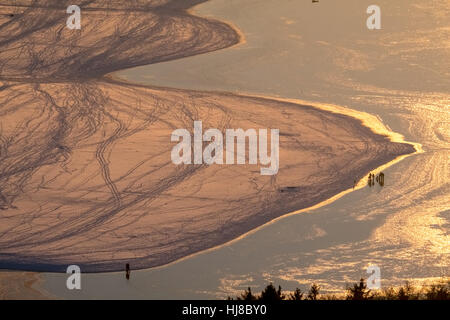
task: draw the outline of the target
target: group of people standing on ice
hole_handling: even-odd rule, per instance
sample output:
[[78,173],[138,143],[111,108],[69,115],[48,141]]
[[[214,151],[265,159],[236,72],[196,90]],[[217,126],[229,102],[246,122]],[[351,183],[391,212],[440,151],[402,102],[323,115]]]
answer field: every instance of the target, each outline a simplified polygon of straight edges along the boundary
[[[368,183],[369,187],[371,187],[375,185],[375,181],[376,182],[381,186],[383,187],[384,185],[384,174],[385,173],[381,172],[377,175],[373,174],[374,173],[369,173],[368,179]],[[353,190],[357,185],[358,184],[357,180],[354,180]]]
[[382,172],[377,175],[375,175],[372,173],[369,174],[368,181],[368,185],[371,187],[375,185],[375,181],[376,182],[381,186],[384,186],[384,173]]

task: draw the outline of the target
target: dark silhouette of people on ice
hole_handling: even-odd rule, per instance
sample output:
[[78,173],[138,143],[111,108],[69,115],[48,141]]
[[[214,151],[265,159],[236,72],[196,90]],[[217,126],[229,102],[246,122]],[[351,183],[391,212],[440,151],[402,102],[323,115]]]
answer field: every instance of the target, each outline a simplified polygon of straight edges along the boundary
[[378,182],[380,185],[380,186],[384,186],[384,174],[382,171],[379,175]]
[[373,174],[371,173],[369,173],[368,182],[369,187],[372,187],[374,184],[373,178]]
[[381,173],[375,176],[373,173],[369,173],[368,179],[368,183],[369,187],[371,187],[375,185],[375,181],[376,182],[382,187],[384,186],[384,174],[382,171]]

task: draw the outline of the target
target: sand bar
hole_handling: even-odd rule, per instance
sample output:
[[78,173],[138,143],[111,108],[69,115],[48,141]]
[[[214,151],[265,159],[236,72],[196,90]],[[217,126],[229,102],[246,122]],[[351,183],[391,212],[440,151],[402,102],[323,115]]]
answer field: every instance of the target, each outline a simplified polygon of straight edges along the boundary
[[[137,1],[129,4],[101,1],[86,1],[82,31],[72,31],[65,28],[65,3],[58,1],[41,1],[41,6],[27,7],[25,0],[23,6],[0,8],[3,14],[15,9],[14,19],[4,15],[1,19],[2,37],[0,89],[1,152],[0,173],[0,268],[46,271],[64,271],[67,264],[79,264],[84,272],[121,271],[125,263],[131,263],[134,268],[145,268],[163,265],[183,257],[227,242],[282,215],[314,205],[350,188],[370,171],[398,157],[416,151],[412,144],[393,142],[388,136],[375,133],[359,119],[293,102],[225,93],[175,89],[131,84],[112,78],[109,73],[126,68],[175,59],[230,47],[241,40],[239,33],[226,23],[190,15],[186,10],[189,6],[177,7],[168,1]],[[280,128],[280,170],[276,176],[261,176],[256,166],[176,166],[170,162],[170,133],[177,128],[192,128],[194,120],[202,119],[205,128]]]

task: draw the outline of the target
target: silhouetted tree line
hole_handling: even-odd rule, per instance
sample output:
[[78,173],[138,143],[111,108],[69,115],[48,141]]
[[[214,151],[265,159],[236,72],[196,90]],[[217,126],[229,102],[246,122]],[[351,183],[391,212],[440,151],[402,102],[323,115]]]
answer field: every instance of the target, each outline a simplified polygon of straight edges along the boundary
[[[439,281],[423,287],[414,287],[407,281],[404,286],[397,287],[389,287],[384,289],[373,291],[368,288],[365,279],[360,279],[359,282],[347,287],[345,295],[338,296],[327,294],[320,294],[320,286],[313,283],[308,292],[303,292],[298,288],[292,293],[283,293],[280,285],[277,289],[271,282],[258,296],[253,294],[250,287],[239,296],[235,298],[236,300],[253,301],[262,301],[269,302],[285,300],[450,300],[450,279]],[[234,299],[228,296],[229,301]]]

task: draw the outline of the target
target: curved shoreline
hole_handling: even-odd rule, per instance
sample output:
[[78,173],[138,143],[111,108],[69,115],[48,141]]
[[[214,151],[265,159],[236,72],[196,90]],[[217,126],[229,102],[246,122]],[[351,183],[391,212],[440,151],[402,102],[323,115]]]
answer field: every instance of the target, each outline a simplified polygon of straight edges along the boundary
[[[173,264],[196,255],[211,251],[233,243],[281,219],[289,216],[318,208],[332,202],[353,190],[352,188],[348,188],[323,200],[308,207],[284,213],[267,221],[257,225],[249,230],[220,244],[203,249],[194,252],[175,259],[172,261],[156,266],[147,267],[147,266],[133,268],[136,270],[160,268]],[[388,167],[404,158],[417,153],[417,152],[398,156],[386,163],[384,163],[379,166],[364,173],[364,175],[369,172],[377,171]],[[89,273],[117,272],[117,270],[104,271],[104,270],[97,271],[85,271]],[[355,190],[356,190],[365,186],[365,181],[361,180]],[[269,101],[283,101],[283,99],[276,99],[264,97],[262,99]],[[317,106],[303,106],[296,103],[294,104],[298,107],[313,108],[317,108]],[[336,114],[341,114],[346,116],[350,116],[344,113],[342,109]],[[363,120],[353,116],[351,118],[362,122]],[[183,89],[170,89],[170,90],[183,92]],[[399,135],[392,133],[391,139]],[[198,92],[196,93],[213,94],[210,92]],[[366,126],[365,127],[373,132],[373,128]],[[250,98],[253,96],[245,96],[242,98]],[[142,88],[149,88],[149,86],[142,86]],[[384,127],[381,122],[379,128]],[[134,87],[133,83],[127,85]],[[222,93],[227,96],[232,94]],[[27,266],[24,270],[30,270]],[[162,90],[166,89],[170,88],[159,88]],[[51,267],[51,265],[48,266],[43,268]],[[354,113],[351,109],[350,113]],[[356,112],[361,115],[363,113]],[[259,99],[262,97],[255,97]],[[56,272],[63,272],[62,270]],[[331,110],[327,110],[328,113]],[[23,270],[21,267],[19,270]],[[216,94],[221,94],[216,92]]]
[[[172,111],[177,114],[177,110],[173,111],[174,104],[178,101],[183,101],[183,103],[190,104],[189,99],[196,101],[190,105],[186,105],[189,110],[186,114],[188,114],[193,111],[202,114],[207,114],[212,111],[210,110],[219,111],[214,108],[207,108],[200,104],[202,102],[215,103],[221,107],[225,114],[218,115],[218,120],[222,117],[228,117],[238,125],[243,125],[243,121],[247,121],[244,125],[249,125],[253,124],[253,120],[248,122],[249,119],[236,119],[229,115],[232,114],[242,112],[247,112],[250,117],[263,114],[264,113],[266,117],[262,116],[259,123],[265,123],[267,117],[275,119],[285,121],[283,114],[275,114],[274,110],[286,112],[290,112],[291,114],[288,118],[296,115],[300,118],[314,114],[318,122],[328,120],[330,127],[336,119],[328,119],[329,114],[321,112],[313,106],[306,106],[302,105],[297,102],[294,103],[285,101],[281,99],[267,98],[262,99],[255,96],[250,96],[236,95],[228,93],[210,92],[197,91],[178,89],[174,89],[164,88],[166,89],[150,86],[141,86],[130,84],[128,88],[124,88],[117,83],[113,83],[106,81],[102,81],[101,78],[94,78],[87,84],[74,84],[73,87],[69,84],[63,86],[61,83],[52,85],[40,83],[40,92],[48,94],[52,97],[51,102],[58,106],[61,99],[58,95],[59,92],[68,92],[74,88],[83,92],[86,92],[86,101],[89,101],[88,98],[94,96],[100,92],[104,93],[111,100],[116,101],[117,105],[110,110],[107,115],[111,115],[111,111],[119,113],[127,104],[124,102],[128,101],[125,98],[130,96],[139,97],[139,101],[146,101],[146,103],[150,103],[150,101],[161,101],[168,102],[167,105],[163,111],[170,115]],[[215,249],[223,245],[236,241],[242,237],[254,232],[258,229],[279,219],[288,215],[310,210],[319,204],[312,206],[308,206],[302,209],[289,213],[282,213],[284,209],[279,208],[274,211],[280,210],[280,213],[275,212],[271,212],[263,206],[256,211],[255,215],[247,217],[253,223],[242,223],[239,228],[226,231],[229,233],[223,235],[221,239],[208,240],[214,242],[205,244],[200,237],[199,242],[196,242],[197,246],[190,250],[196,252],[201,253],[211,249]],[[121,201],[125,201],[127,199],[122,199],[123,195],[120,197],[120,188],[118,189],[113,185],[118,183],[117,178],[109,178],[109,168],[108,163],[113,161],[110,159],[103,159],[102,155],[97,157],[99,162],[103,168],[102,174],[106,183],[107,189],[98,191],[99,192],[107,192],[110,188],[116,200],[119,199],[119,203],[118,208],[116,202],[108,203],[110,199],[107,199],[106,204],[110,207],[106,207],[105,212],[99,211],[92,211],[94,214],[99,216],[100,225],[97,225],[97,219],[94,215],[93,221],[88,221],[87,225],[89,226],[88,230],[95,227],[103,228],[102,222],[105,221],[109,222],[111,218],[108,216],[113,216],[119,214],[123,217]],[[69,237],[77,238],[79,232],[87,232],[83,226],[84,221],[81,221],[80,218],[75,218],[74,223],[68,224],[69,232],[67,236],[67,230],[64,229],[64,222],[60,222],[63,228],[60,230],[56,230],[58,234],[54,235],[51,229],[47,239],[40,236],[40,232],[34,233],[33,231],[32,236],[36,239],[34,240],[39,242],[43,244],[42,251],[45,247],[46,243],[51,243],[53,246],[53,240],[62,240],[63,242]],[[94,262],[87,262],[81,265],[86,267],[84,272],[102,272],[111,270],[117,270],[121,269],[119,266],[123,265],[123,261],[127,261],[131,258],[122,258],[117,262],[112,262],[112,264],[104,264],[107,259],[106,256],[103,261],[101,259]],[[154,201],[160,201],[158,197],[165,197],[167,196],[165,192],[173,192],[173,188],[177,187],[178,183],[183,184],[186,177],[193,177],[197,170],[192,170],[190,171],[186,171],[186,175],[184,175],[180,178],[174,175],[174,184],[168,185],[169,186],[162,185],[163,192],[157,195]],[[375,140],[379,139],[378,143],[385,148],[391,146],[381,138],[384,138],[378,134],[368,126],[364,126],[362,121],[359,119],[363,128],[357,128],[357,122],[348,120],[348,122],[353,125],[355,132],[359,130],[365,132],[364,128],[368,129],[373,133],[366,138]],[[40,267],[38,267],[39,263],[34,260],[34,268],[41,268],[44,270],[55,268],[62,273],[62,266],[66,265],[67,261],[60,263],[55,263],[55,260],[48,260],[43,259],[40,263]],[[166,265],[163,260],[179,261],[190,255],[187,250],[181,247],[182,252],[178,252],[178,258],[177,255],[167,258],[165,252],[161,253],[160,260],[161,265]],[[143,196],[129,199],[130,207],[148,199],[144,196],[154,195],[153,186],[149,186],[148,193],[143,192],[139,189],[138,191],[143,193]],[[25,255],[20,257],[15,256],[14,260],[21,259],[22,264],[18,263],[16,266],[20,265],[27,270],[33,267],[33,257],[26,257]],[[278,201],[280,204],[285,201],[275,192],[279,189],[275,188],[273,190],[269,190],[268,194],[275,198],[274,202],[269,204],[276,207]],[[138,264],[139,258],[133,262],[136,262],[134,269],[140,269],[149,268],[144,266],[153,264],[149,261],[140,261],[140,265]],[[345,190],[331,197],[325,197],[329,200],[321,200],[318,204],[340,197],[339,195],[349,190],[340,185],[340,189],[344,188]],[[20,247],[21,243],[16,243],[16,241],[9,241],[8,245],[10,249],[15,250]],[[250,104],[260,105],[260,108],[256,107],[257,113],[252,113],[245,108]],[[111,142],[111,146],[117,139],[114,137],[118,135],[116,134],[107,139]],[[78,259],[84,256],[85,249],[82,247],[79,252]],[[27,250],[33,250],[33,248],[29,248],[31,244],[23,241],[22,239],[22,245],[30,249]],[[121,117],[112,117],[113,122],[121,123]],[[139,113],[143,110],[134,107],[129,111]],[[362,177],[367,172],[360,172],[354,174]],[[111,108],[111,105],[101,104],[100,107]],[[286,129],[295,123],[289,122],[286,123]],[[166,115],[162,113],[158,115],[158,120],[159,120]],[[105,151],[108,146],[106,144],[99,149]],[[0,265],[6,266],[11,265],[6,262],[2,262]],[[172,119],[169,117],[164,119],[167,123]],[[8,254],[5,254],[3,260],[7,261]],[[351,117],[348,115],[344,116],[357,120],[357,118]],[[232,210],[232,219],[236,212]],[[89,235],[85,237],[89,239],[94,235]],[[79,150],[68,146],[68,147],[71,150]],[[298,152],[298,150],[288,150],[291,152]],[[205,245],[210,247],[206,249],[202,249]],[[217,122],[216,119],[212,119],[212,123]],[[171,125],[179,125],[179,123],[171,123]],[[96,184],[90,188],[98,188]],[[86,212],[89,216],[91,208]],[[112,251],[112,256],[115,256],[116,252]],[[250,231],[242,232],[245,229],[250,229]],[[181,192],[185,186],[182,186],[179,192]],[[212,229],[210,232],[214,233],[216,229]],[[285,110],[277,109],[280,106]],[[153,112],[156,110],[150,109],[149,112]],[[335,114],[343,115],[344,114],[339,112]],[[259,217],[258,214],[263,214],[263,217]],[[214,246],[215,241],[220,243]],[[112,225],[114,231],[117,227]],[[230,107],[230,104],[234,104],[235,106]],[[239,208],[244,205],[240,203]],[[69,206],[68,212],[73,212],[71,211]],[[133,249],[127,248],[124,250],[131,250]],[[102,66],[99,70],[104,70]],[[69,159],[74,156],[69,155]],[[253,204],[249,203],[250,208]],[[243,201],[237,198],[237,201]],[[92,108],[96,107],[95,103]],[[110,153],[113,152],[111,147]],[[398,154],[395,159],[399,158]],[[228,101],[228,103],[224,103],[224,101]],[[182,108],[186,108],[185,104]],[[108,129],[104,129],[106,133]],[[307,134],[311,132],[303,132]],[[313,188],[318,186],[310,186]],[[184,193],[180,193],[179,197]],[[295,206],[294,202],[291,206]],[[199,205],[199,207],[203,207],[203,205]],[[124,89],[129,89],[128,92]],[[137,167],[132,170],[137,170]],[[76,241],[74,240],[66,240],[69,241]],[[171,250],[176,251],[176,248]],[[26,88],[28,86],[22,85]],[[39,100],[38,104],[42,102]],[[62,147],[56,146],[60,149]],[[197,244],[201,243],[199,247]],[[232,239],[227,241],[228,238]],[[62,251],[58,254],[61,255]],[[377,161],[381,161],[379,158]],[[234,171],[232,174],[236,174]],[[285,185],[288,182],[284,182]],[[328,192],[332,192],[329,189]],[[72,201],[74,200],[70,199],[68,200]],[[297,198],[295,201],[299,201]],[[151,208],[147,208],[148,211]],[[245,211],[245,208],[241,209]],[[6,210],[12,210],[11,208]],[[195,220],[195,217],[191,219]],[[223,229],[222,232],[226,232]],[[32,239],[29,241],[33,241],[33,237]],[[182,258],[179,258],[180,254]],[[194,186],[197,187],[195,184],[194,182]],[[156,100],[151,100],[156,98]],[[179,111],[185,109],[180,109]],[[137,191],[132,190],[133,192]]]
[[[375,134],[387,136],[393,142],[411,144],[416,151],[408,154],[400,155],[393,159],[373,169],[366,172],[364,178],[371,172],[376,174],[394,165],[408,157],[425,152],[420,143],[405,140],[403,134],[389,130],[380,119],[368,113],[341,106],[296,99],[281,98],[240,92],[239,94],[248,97],[253,97],[284,102],[297,103],[300,107],[305,105],[335,113],[345,115],[359,120]],[[354,188],[348,188],[332,196],[309,207],[300,209],[281,215],[246,232],[241,235],[222,244],[192,253],[163,265],[147,268],[137,270],[146,270],[161,269],[178,263],[196,256],[211,252],[233,244],[251,235],[268,226],[288,217],[317,209],[330,204],[344,196],[367,186],[367,181],[360,179]],[[137,85],[116,75],[110,74],[113,79],[129,83],[131,85]],[[166,87],[148,86],[146,87],[156,87],[160,89],[170,89]],[[217,91],[204,91],[212,93],[228,93]],[[169,88],[173,89],[186,90],[181,88]],[[376,122],[369,125],[369,121]],[[110,273],[115,273],[115,270]]]

